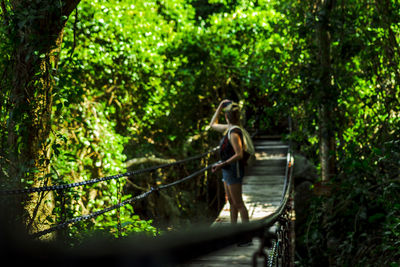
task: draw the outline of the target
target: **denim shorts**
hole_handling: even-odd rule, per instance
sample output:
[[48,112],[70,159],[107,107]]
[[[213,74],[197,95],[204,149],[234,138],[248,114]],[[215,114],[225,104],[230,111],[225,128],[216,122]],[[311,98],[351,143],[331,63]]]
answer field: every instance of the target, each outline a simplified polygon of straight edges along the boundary
[[222,181],[229,185],[240,183],[240,185],[243,181],[244,171],[239,168],[237,163],[232,163],[234,164],[230,164],[228,168],[222,168]]

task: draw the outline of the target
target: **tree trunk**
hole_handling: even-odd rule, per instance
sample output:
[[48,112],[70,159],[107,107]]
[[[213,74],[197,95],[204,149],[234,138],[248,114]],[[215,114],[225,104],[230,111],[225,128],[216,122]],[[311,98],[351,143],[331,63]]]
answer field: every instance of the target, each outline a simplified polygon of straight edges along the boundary
[[[47,176],[50,172],[51,145],[48,140],[50,135],[53,98],[54,77],[56,73],[64,27],[68,17],[81,0],[58,1],[46,0],[39,1],[21,0],[10,1],[10,7],[12,14],[5,13],[5,17],[10,16],[9,25],[10,35],[13,41],[13,51],[8,76],[10,109],[9,114],[8,134],[9,158],[14,165],[10,165],[8,173],[10,187],[15,188],[41,186],[52,183]],[[43,230],[48,222],[47,217],[52,215],[54,198],[52,193],[47,192],[39,194],[35,193],[15,199],[10,216],[14,222],[18,221],[25,225],[29,233]]]
[[[320,9],[318,10],[317,37],[319,48],[319,57],[321,66],[320,79],[319,112],[319,143],[320,153],[321,175],[322,181],[325,182],[329,180],[334,174],[335,170],[335,146],[334,123],[334,114],[337,104],[337,95],[334,86],[332,85],[331,62],[331,56],[330,52],[331,48],[331,38],[329,30],[330,24],[330,15],[334,5],[335,0],[321,0],[320,5]],[[325,232],[326,238],[326,248],[330,251],[336,249],[332,246],[333,242],[330,242],[331,234],[329,227],[328,221],[332,211],[333,207],[326,205],[330,202],[325,202],[323,205],[325,211],[322,222],[322,226]],[[334,260],[330,253],[328,255],[329,266],[334,265]]]
[[319,113],[319,137],[320,159],[322,180],[327,181],[335,173],[335,141],[333,127],[333,115],[336,105],[336,95],[332,86],[331,63],[331,56],[330,52],[331,46],[331,39],[329,31],[330,18],[330,14],[335,2],[334,0],[322,0],[320,3],[321,8],[318,10],[319,18],[317,29],[317,38],[319,46],[319,56],[321,67],[320,78]]

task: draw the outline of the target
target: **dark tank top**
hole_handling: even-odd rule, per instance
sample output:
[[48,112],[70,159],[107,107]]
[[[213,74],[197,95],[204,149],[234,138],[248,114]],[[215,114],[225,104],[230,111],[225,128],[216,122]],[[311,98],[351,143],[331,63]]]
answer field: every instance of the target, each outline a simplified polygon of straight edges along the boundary
[[[220,157],[222,161],[225,161],[233,156],[235,153],[234,149],[228,137],[229,131],[228,131],[226,135],[221,139],[220,146]],[[239,167],[241,170],[244,169],[244,164],[243,159],[242,159],[238,161],[222,167],[224,169],[229,169],[236,166],[236,164],[239,164]],[[239,128],[235,128],[230,131],[231,136],[232,134],[233,133],[237,133],[240,137],[243,145],[243,136],[242,132]]]

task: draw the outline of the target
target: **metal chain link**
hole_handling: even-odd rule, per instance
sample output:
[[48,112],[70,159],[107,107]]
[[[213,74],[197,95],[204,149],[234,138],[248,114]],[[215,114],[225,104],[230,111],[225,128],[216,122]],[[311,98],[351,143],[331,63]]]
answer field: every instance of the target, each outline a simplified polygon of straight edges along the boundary
[[281,261],[281,266],[288,266],[290,265],[289,250],[290,243],[289,236],[290,227],[289,223],[290,217],[290,205],[287,205],[287,206],[284,212],[280,217],[278,220],[279,224],[279,227],[277,231],[277,245],[278,243],[277,250],[277,256]]
[[270,264],[267,266],[272,267],[277,261],[278,248],[280,244],[279,239],[277,239],[276,242],[275,242],[271,252],[270,255],[268,262]]
[[[119,208],[118,207],[116,212],[117,220],[117,224],[118,238],[121,238],[122,236],[121,218],[121,209]],[[117,185],[117,203],[120,204],[121,202],[121,189],[120,184],[121,186],[120,180],[117,180],[116,187]]]

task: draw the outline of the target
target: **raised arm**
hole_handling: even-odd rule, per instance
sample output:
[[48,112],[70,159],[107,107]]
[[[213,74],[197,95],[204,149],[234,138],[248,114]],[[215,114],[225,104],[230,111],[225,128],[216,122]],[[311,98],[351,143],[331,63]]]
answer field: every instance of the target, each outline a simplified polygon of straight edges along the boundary
[[225,100],[221,101],[217,109],[212,118],[209,126],[213,129],[217,131],[222,132],[226,131],[228,128],[228,124],[220,124],[218,123],[219,119],[219,116],[223,107],[223,104],[227,102],[230,102],[230,100]]

